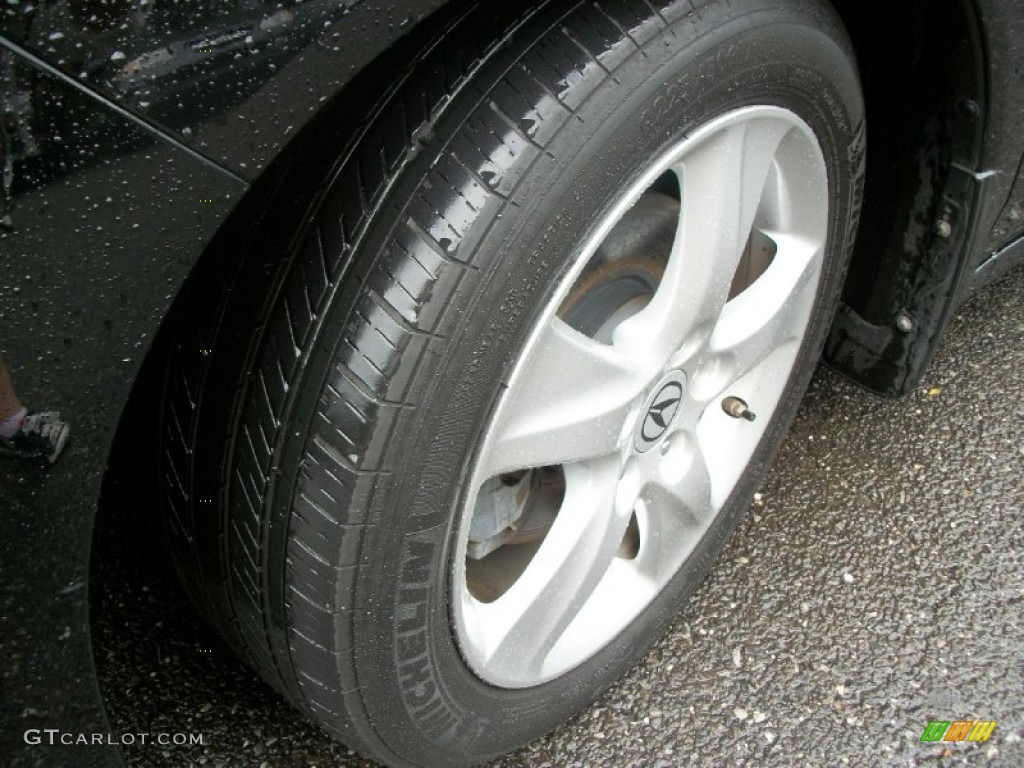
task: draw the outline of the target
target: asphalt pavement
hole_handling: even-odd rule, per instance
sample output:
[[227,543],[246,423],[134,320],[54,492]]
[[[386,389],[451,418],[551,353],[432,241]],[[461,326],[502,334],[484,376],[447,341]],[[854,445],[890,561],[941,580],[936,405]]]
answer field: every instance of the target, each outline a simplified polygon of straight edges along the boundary
[[[497,767],[737,765],[866,766],[1024,765],[1024,269],[976,295],[960,310],[923,384],[901,400],[880,400],[826,370],[819,371],[779,458],[746,519],[688,608],[643,662],[587,710],[552,734],[493,764]],[[203,733],[203,747],[134,746],[126,751],[130,764],[141,766],[370,766],[297,715],[220,644],[142,547],[123,547],[114,538],[97,548],[96,649],[114,731]],[[986,743],[922,743],[921,735],[932,720],[995,720],[996,727]]]

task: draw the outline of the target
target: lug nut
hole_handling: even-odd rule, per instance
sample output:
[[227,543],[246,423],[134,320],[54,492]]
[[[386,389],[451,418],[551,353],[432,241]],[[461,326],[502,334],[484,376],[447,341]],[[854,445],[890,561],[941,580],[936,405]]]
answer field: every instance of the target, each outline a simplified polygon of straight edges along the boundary
[[742,419],[752,422],[756,419],[756,414],[749,410],[747,403],[743,400],[737,397],[729,396],[722,401],[722,408],[725,413],[733,418]]

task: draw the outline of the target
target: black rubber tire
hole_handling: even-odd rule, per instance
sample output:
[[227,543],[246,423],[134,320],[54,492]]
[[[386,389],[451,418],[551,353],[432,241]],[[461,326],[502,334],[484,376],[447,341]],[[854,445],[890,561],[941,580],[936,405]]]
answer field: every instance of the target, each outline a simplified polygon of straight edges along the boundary
[[[529,5],[486,3],[461,18],[397,88],[351,150],[329,160],[338,172],[314,202],[309,223],[290,232],[284,259],[263,256],[258,236],[216,305],[201,307],[177,346],[204,350],[198,357],[178,356],[170,369],[164,407],[164,466],[167,529],[176,566],[190,595],[233,647],[293,703],[350,746],[387,765],[469,765],[513,749],[570,717],[643,656],[702,578],[759,484],[808,383],[831,319],[857,222],[863,167],[863,109],[852,49],[835,14],[821,0],[679,1],[604,0]],[[669,586],[633,625],[594,657],[554,682],[523,690],[496,689],[476,678],[460,657],[447,604],[456,514],[476,442],[526,333],[593,223],[657,152],[718,114],[752,103],[790,108],[812,127],[825,154],[831,199],[827,259],[809,333],[783,400],[751,467],[701,545]]]

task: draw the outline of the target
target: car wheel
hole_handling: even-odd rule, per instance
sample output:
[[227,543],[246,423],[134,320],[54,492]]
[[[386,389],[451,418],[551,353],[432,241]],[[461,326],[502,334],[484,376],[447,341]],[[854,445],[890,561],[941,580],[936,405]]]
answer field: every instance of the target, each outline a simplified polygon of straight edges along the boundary
[[206,349],[197,373],[171,372],[165,406],[167,527],[177,568],[190,594],[236,650],[293,703],[354,749],[390,765],[470,765],[521,745],[571,716],[641,658],[701,580],[760,483],[813,371],[836,304],[858,214],[863,158],[863,107],[851,49],[835,14],[817,0],[641,3],[613,0],[600,3],[551,2],[516,10],[481,8],[462,17],[398,85],[353,146],[328,159],[338,170],[278,268],[268,272],[266,291],[230,290],[198,335]]

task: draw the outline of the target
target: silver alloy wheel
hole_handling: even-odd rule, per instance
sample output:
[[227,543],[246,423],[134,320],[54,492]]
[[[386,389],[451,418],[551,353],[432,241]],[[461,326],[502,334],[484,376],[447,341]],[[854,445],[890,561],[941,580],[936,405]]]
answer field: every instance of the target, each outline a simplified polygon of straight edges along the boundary
[[[467,663],[482,680],[497,686],[520,689],[552,680],[588,659],[632,622],[676,574],[730,496],[767,429],[793,369],[817,294],[828,221],[828,181],[821,149],[809,126],[794,113],[771,105],[740,108],[711,121],[660,155],[600,222],[539,319],[512,372],[478,448],[461,520],[452,576],[453,616],[457,638]],[[679,217],[663,277],[647,301],[608,310],[614,326],[590,337],[575,330],[559,316],[567,297],[599,248],[630,208],[668,173],[678,182]],[[513,542],[467,562],[470,528],[481,529],[481,508],[498,508],[489,495],[512,486],[521,505],[530,469],[559,468],[565,483],[543,535],[528,544]],[[485,560],[505,583],[487,597],[470,585]],[[750,273],[751,250],[754,243],[771,245],[767,264]],[[507,516],[494,525],[516,530],[518,521]]]

